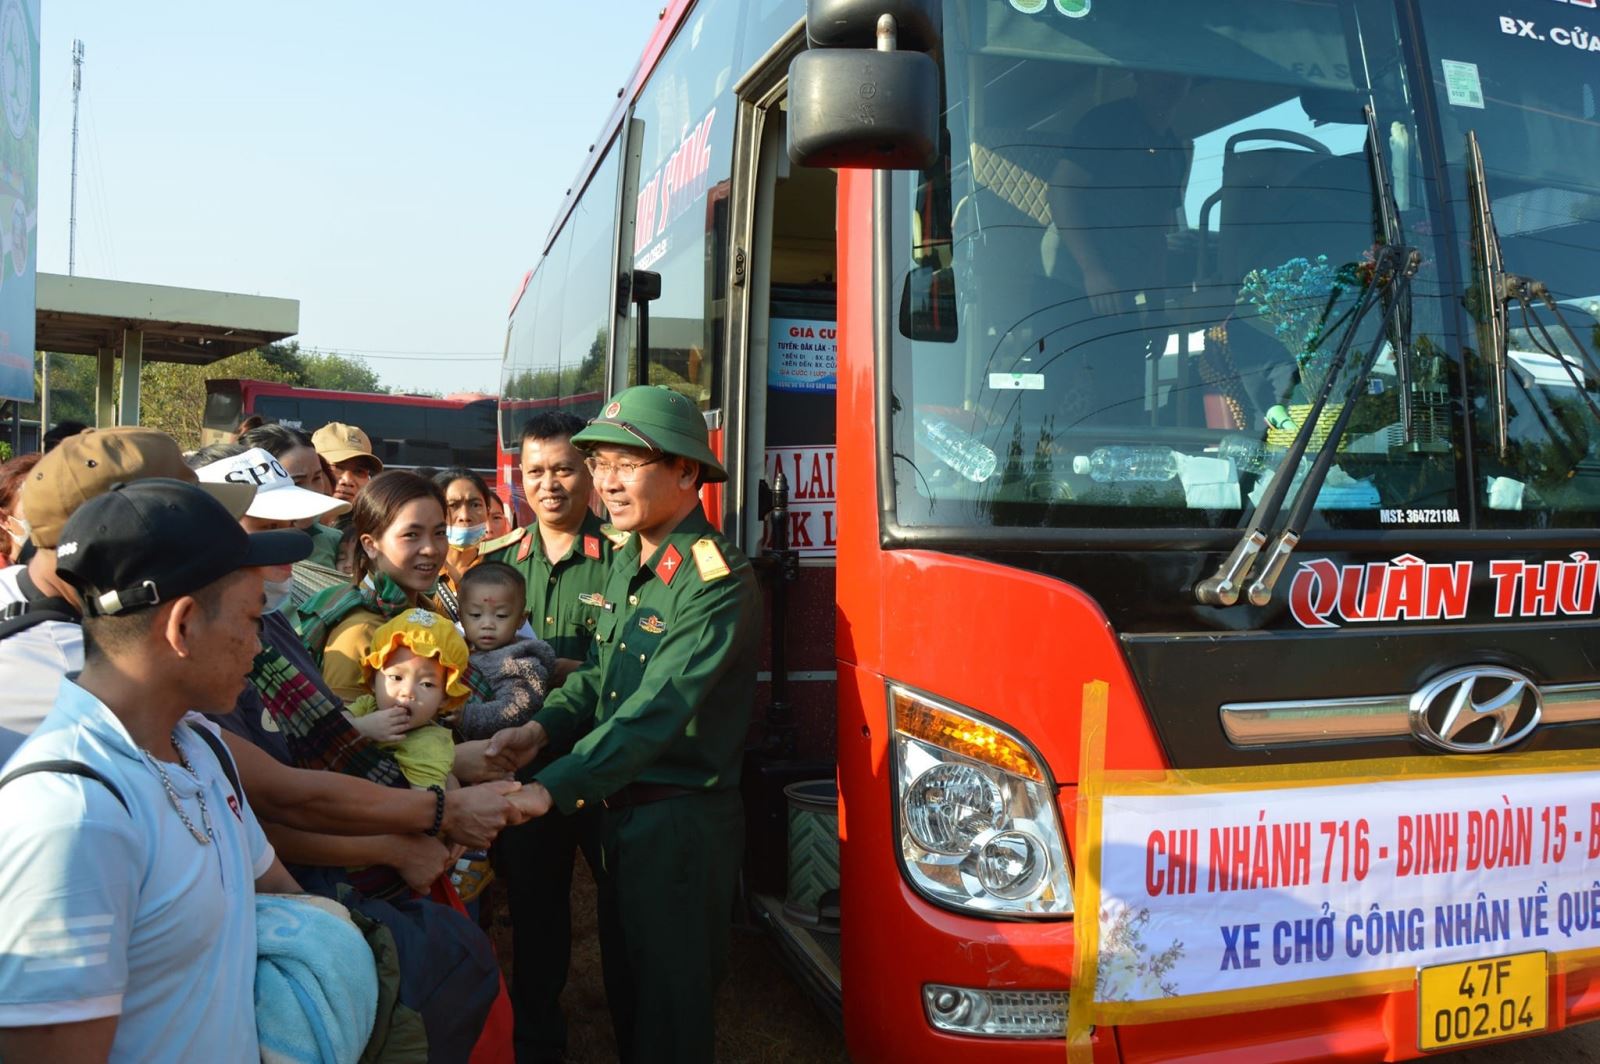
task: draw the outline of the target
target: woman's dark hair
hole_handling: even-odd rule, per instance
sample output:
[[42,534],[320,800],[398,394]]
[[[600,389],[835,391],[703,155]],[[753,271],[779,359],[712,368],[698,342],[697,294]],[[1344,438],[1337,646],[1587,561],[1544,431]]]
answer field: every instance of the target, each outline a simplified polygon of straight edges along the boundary
[[358,540],[353,581],[359,584],[372,570],[372,562],[358,544],[361,536],[370,536],[377,541],[382,536],[404,506],[419,499],[431,499],[438,503],[442,514],[447,513],[443,490],[433,482],[407,471],[391,469],[374,476],[358,494],[353,507],[350,526]]
[[245,448],[261,448],[278,458],[299,447],[314,447],[310,436],[300,430],[278,423],[268,423],[260,425],[240,434],[239,441]]
[[469,480],[479,493],[486,507],[490,505],[494,494],[485,481],[479,474],[465,467],[455,466],[436,473],[432,479],[442,492],[447,492],[450,485],[459,480]]
[[237,442],[221,442],[207,445],[185,455],[185,463],[192,469],[198,469],[216,462],[242,454],[248,448]]
[[243,420],[239,425],[234,434],[236,440],[253,430],[269,423],[269,418],[259,414],[252,414]]

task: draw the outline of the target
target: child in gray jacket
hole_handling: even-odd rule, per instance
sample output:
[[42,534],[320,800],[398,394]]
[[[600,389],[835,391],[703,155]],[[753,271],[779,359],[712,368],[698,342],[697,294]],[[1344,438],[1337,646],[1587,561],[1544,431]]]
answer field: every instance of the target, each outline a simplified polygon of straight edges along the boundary
[[458,582],[460,620],[475,669],[493,688],[492,698],[471,700],[460,708],[453,724],[458,737],[465,740],[486,739],[502,729],[524,724],[541,708],[549,687],[556,654],[547,642],[534,638],[517,639],[526,615],[525,579],[516,569],[502,562],[482,562],[467,571]]

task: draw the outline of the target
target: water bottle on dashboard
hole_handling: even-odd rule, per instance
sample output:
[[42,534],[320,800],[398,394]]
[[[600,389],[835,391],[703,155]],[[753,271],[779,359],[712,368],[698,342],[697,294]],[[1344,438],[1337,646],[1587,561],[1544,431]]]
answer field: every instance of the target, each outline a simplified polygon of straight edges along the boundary
[[1162,482],[1171,480],[1180,474],[1179,456],[1169,448],[1113,445],[1095,448],[1090,454],[1074,457],[1073,473],[1088,476],[1097,483]]
[[994,451],[951,422],[941,417],[924,415],[917,418],[917,440],[943,462],[962,477],[975,483],[981,483],[993,476],[998,464],[998,458]]

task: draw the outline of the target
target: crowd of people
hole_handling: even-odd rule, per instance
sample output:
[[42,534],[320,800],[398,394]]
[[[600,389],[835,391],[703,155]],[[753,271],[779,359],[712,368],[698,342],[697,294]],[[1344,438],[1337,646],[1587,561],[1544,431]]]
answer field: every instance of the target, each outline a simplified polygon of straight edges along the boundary
[[[705,520],[699,487],[725,478],[695,405],[669,389],[636,386],[617,395],[588,423],[556,410],[535,416],[523,430],[519,465],[531,520],[522,528],[475,471],[386,470],[360,427],[334,423],[308,435],[282,424],[247,423],[234,441],[188,453],[154,429],[63,427],[44,452],[0,464],[0,514],[8,534],[0,576],[0,958],[0,1060],[560,1061],[568,1039],[560,998],[570,966],[572,872],[581,849],[597,880],[604,984],[622,1060],[712,1060],[712,997],[724,967],[743,833],[738,774],[757,673],[758,597],[750,563]],[[513,925],[509,989],[476,908],[498,893]]]

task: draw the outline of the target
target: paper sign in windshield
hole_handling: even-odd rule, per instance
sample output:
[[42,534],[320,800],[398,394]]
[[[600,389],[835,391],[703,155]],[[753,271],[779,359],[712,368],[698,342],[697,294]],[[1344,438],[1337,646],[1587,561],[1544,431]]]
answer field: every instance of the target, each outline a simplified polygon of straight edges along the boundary
[[1448,102],[1455,106],[1483,109],[1485,105],[1481,82],[1477,65],[1473,63],[1449,60],[1441,60]]

